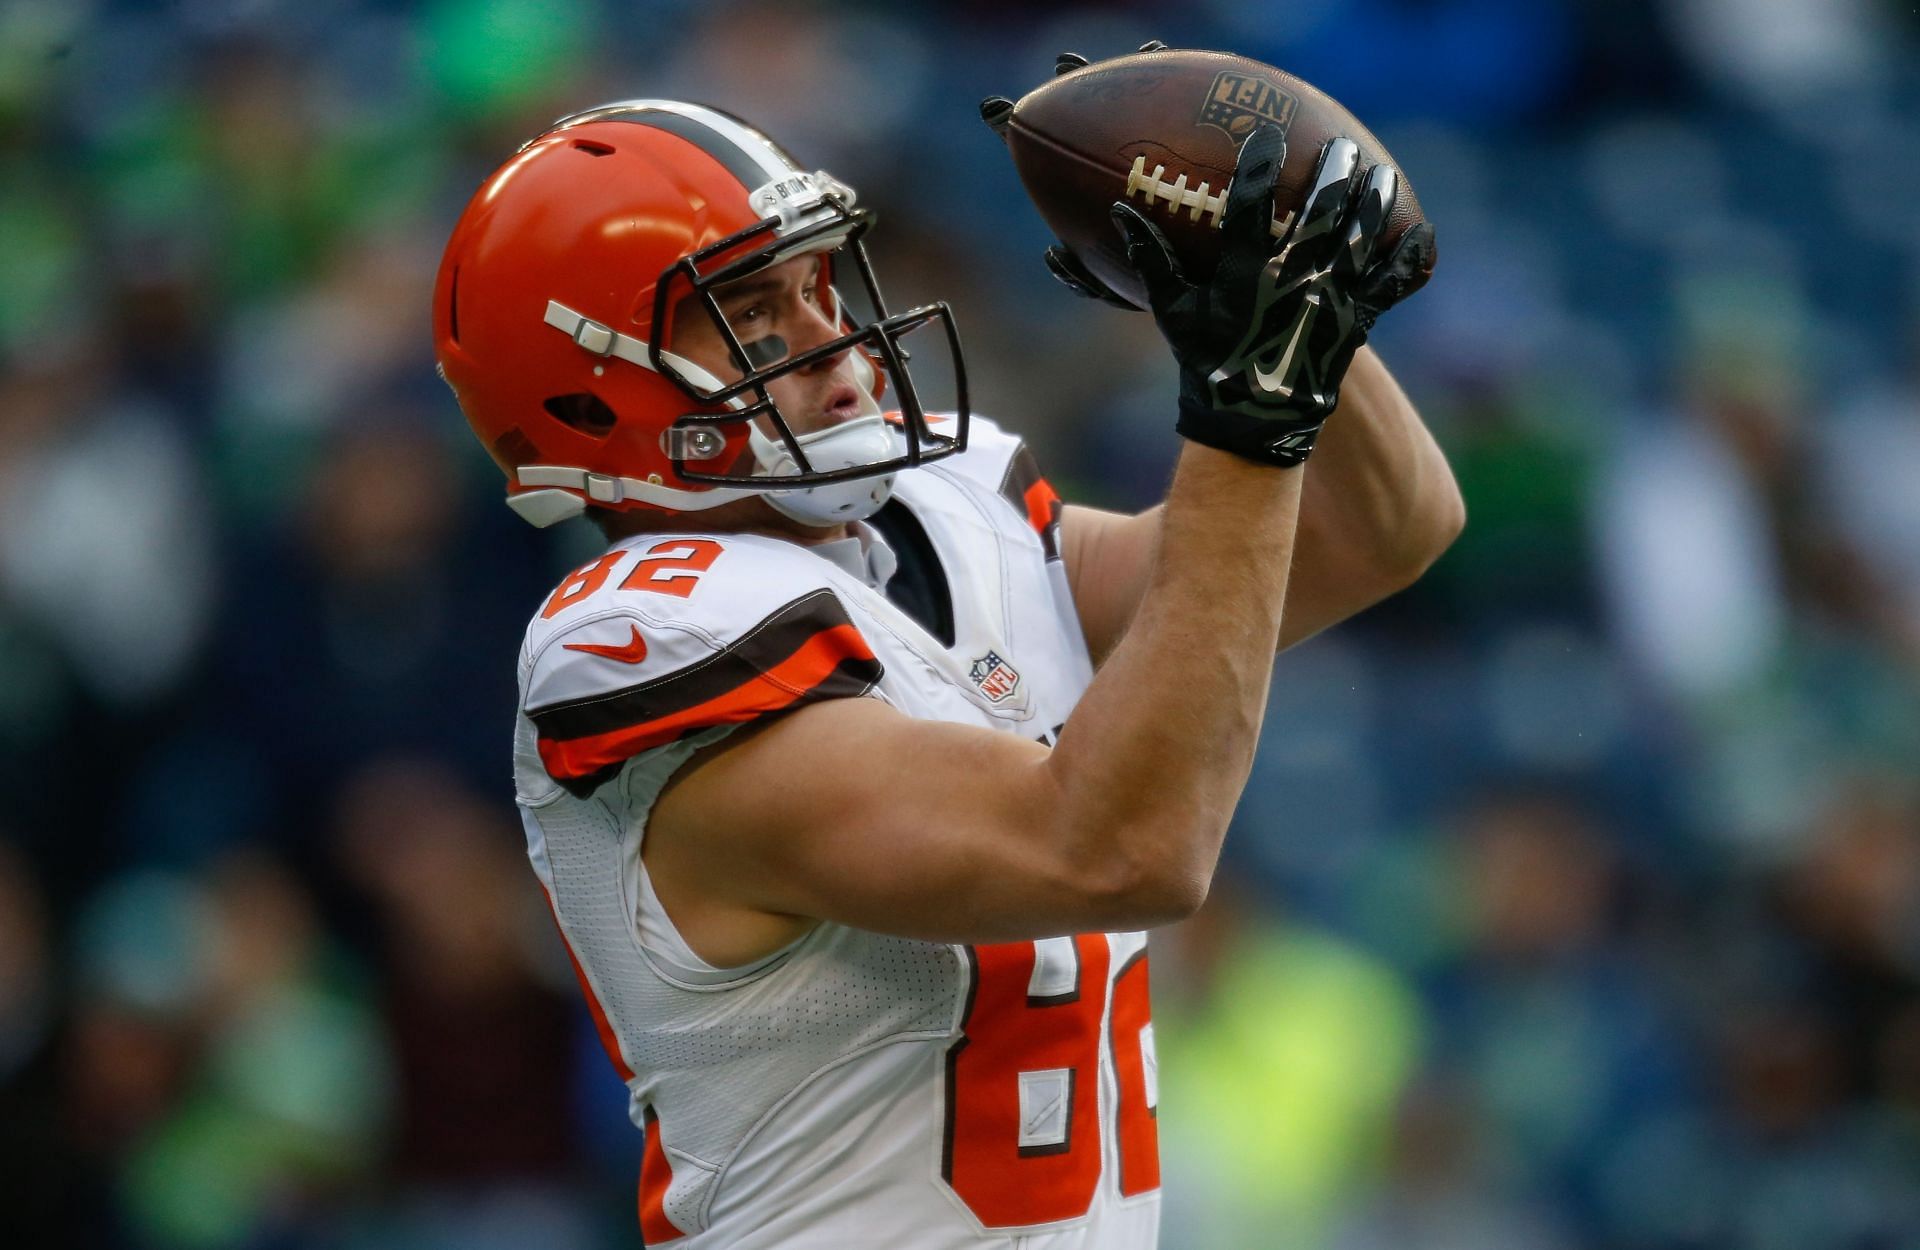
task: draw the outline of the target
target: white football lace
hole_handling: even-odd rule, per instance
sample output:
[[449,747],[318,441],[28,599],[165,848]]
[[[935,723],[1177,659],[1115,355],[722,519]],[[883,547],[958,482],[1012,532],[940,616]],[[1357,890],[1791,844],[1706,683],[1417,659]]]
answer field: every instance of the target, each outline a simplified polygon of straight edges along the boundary
[[[1144,156],[1137,156],[1127,177],[1123,198],[1131,198],[1139,191],[1149,207],[1155,207],[1161,200],[1173,214],[1188,209],[1192,221],[1199,222],[1204,218],[1210,226],[1217,229],[1221,226],[1229,188],[1224,186],[1217,193],[1209,194],[1210,184],[1204,180],[1189,188],[1189,175],[1182,171],[1175,180],[1167,181],[1165,165],[1156,164],[1148,174]],[[1283,217],[1274,219],[1269,227],[1273,238],[1283,238],[1291,222],[1294,214],[1290,211]]]

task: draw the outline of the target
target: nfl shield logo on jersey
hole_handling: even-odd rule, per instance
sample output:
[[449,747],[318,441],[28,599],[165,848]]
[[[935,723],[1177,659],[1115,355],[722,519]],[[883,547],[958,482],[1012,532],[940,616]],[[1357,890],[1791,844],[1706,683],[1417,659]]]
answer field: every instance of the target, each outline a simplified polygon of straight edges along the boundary
[[983,656],[973,661],[969,673],[970,679],[992,703],[998,704],[1016,692],[1020,679],[1019,673],[995,652],[990,650]]

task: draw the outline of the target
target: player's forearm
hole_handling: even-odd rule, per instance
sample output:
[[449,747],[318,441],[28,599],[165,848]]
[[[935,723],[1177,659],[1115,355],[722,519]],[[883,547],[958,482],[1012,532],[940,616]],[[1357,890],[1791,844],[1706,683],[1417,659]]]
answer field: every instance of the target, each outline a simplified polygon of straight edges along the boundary
[[1464,523],[1464,505],[1444,456],[1395,378],[1371,348],[1362,348],[1344,379],[1339,407],[1323,433],[1308,469],[1301,510],[1301,554],[1328,565],[1349,586],[1365,577],[1389,593],[1411,583],[1453,540]]
[[1093,871],[1111,871],[1119,893],[1141,893],[1158,899],[1172,917],[1203,899],[1225,829],[1250,769],[1264,708],[1287,590],[1302,474],[1260,466],[1208,448],[1190,444],[1184,451],[1168,498],[1148,591],[1130,627],[1079,703],[1047,765],[1062,819],[1056,824]]

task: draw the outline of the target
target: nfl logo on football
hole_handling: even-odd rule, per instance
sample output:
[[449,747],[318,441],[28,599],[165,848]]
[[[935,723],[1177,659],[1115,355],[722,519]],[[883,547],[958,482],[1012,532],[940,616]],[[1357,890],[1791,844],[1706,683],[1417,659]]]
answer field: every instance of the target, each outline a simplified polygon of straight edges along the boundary
[[994,651],[988,651],[985,655],[973,661],[969,673],[970,679],[991,702],[998,704],[1016,692],[1020,679],[1019,674]]
[[1265,79],[1225,70],[1215,77],[1196,124],[1215,127],[1236,138],[1243,138],[1262,122],[1272,122],[1284,129],[1288,127],[1298,107],[1296,99]]

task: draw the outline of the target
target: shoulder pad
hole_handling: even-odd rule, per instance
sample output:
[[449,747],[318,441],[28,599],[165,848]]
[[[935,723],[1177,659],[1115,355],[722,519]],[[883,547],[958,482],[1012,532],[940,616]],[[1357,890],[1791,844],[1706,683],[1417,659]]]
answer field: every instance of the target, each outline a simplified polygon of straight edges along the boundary
[[1059,559],[1058,528],[1063,502],[1041,473],[1036,460],[1022,439],[987,418],[975,417],[970,421],[968,451],[939,463],[968,481],[1003,496],[1039,535],[1048,560]]
[[818,558],[776,540],[718,535],[706,540],[720,550],[692,583],[668,583],[686,590],[650,588],[670,567],[647,567],[671,541],[655,535],[615,549],[604,583],[530,628],[524,706],[537,731],[538,754],[551,777],[576,793],[590,792],[631,757],[710,727],[740,724],[824,699],[865,695],[883,674],[880,663],[817,568]]
[[1023,440],[1004,429],[992,419],[976,415],[969,420],[968,445],[966,451],[938,462],[940,467],[983,486],[996,489],[1010,462],[1024,447]]

